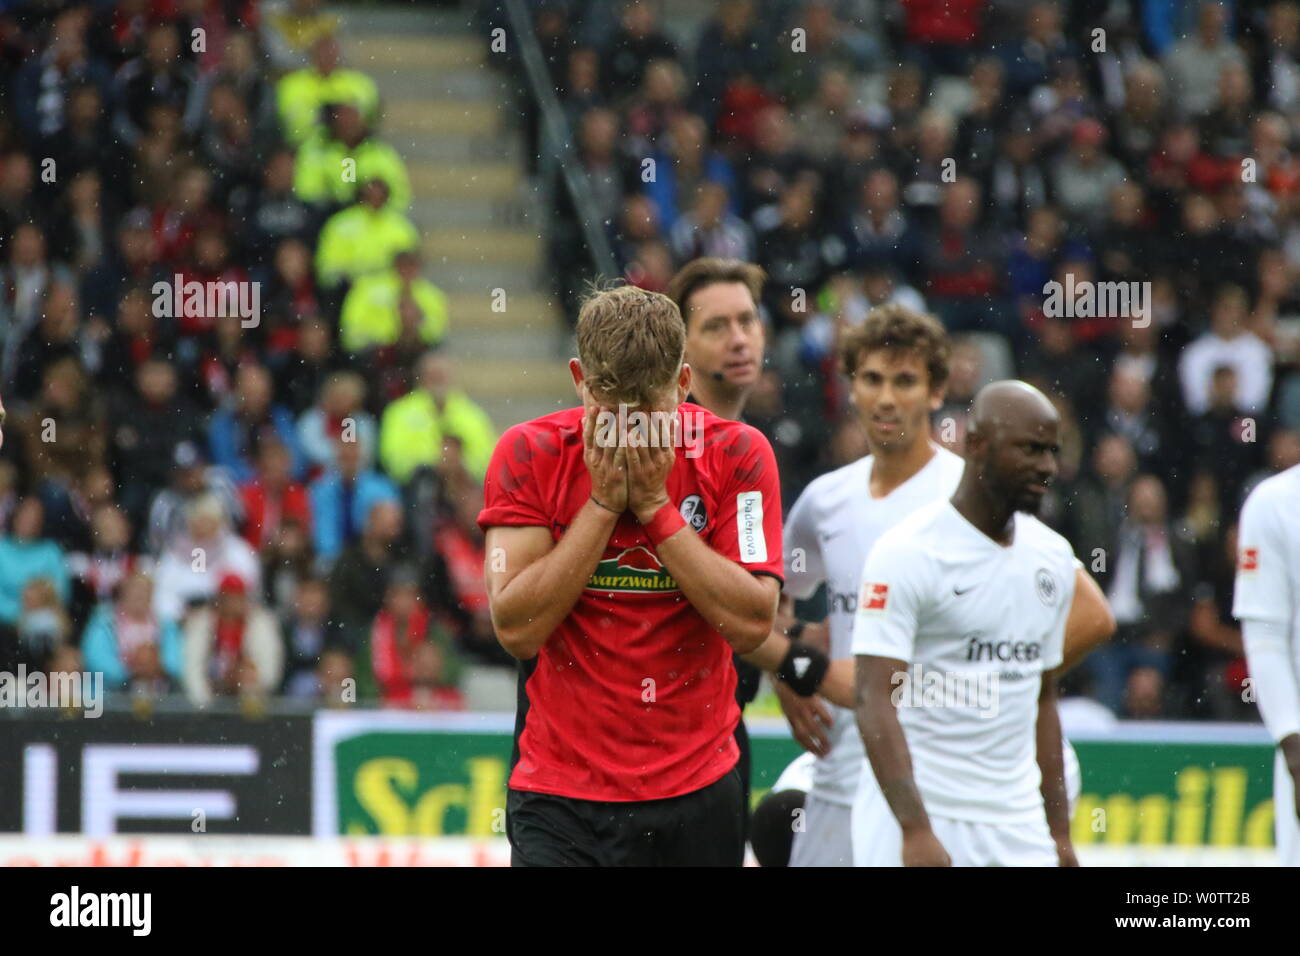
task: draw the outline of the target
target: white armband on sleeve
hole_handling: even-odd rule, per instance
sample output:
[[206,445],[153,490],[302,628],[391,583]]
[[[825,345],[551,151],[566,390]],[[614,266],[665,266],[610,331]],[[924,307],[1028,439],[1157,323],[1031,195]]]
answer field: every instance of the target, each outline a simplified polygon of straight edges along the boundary
[[1276,743],[1292,734],[1300,733],[1300,684],[1289,645],[1287,625],[1278,622],[1247,618],[1241,621],[1242,631],[1250,675],[1254,682],[1258,706],[1265,725]]

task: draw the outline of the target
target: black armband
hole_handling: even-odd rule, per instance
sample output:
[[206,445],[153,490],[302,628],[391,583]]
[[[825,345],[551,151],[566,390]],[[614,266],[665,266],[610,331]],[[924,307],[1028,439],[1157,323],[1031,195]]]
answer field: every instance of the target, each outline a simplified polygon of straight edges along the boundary
[[829,658],[821,650],[796,640],[791,640],[788,652],[776,672],[777,677],[783,681],[799,696],[808,697],[816,693],[830,666]]

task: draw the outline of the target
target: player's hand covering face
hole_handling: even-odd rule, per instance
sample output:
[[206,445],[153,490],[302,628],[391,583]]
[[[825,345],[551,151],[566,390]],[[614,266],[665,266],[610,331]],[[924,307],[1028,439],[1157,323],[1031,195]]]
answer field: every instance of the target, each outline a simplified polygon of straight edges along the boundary
[[663,428],[629,426],[627,455],[628,471],[628,505],[642,522],[649,520],[657,510],[670,500],[666,491],[666,482],[676,460],[675,449],[681,424],[679,418],[675,416]]
[[584,462],[590,475],[593,495],[600,504],[612,510],[621,512],[628,507],[627,448],[623,442],[615,443],[597,442],[597,421],[602,412],[613,413],[609,409],[593,404],[586,407],[584,418],[583,432],[584,448]]

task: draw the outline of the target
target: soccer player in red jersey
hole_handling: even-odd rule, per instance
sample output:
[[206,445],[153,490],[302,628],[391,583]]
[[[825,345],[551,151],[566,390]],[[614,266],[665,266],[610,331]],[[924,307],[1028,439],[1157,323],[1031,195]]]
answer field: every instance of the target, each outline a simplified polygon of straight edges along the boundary
[[486,574],[493,620],[501,645],[521,662],[515,751],[506,806],[513,865],[741,865],[744,837],[734,729],[739,718],[731,653],[751,651],[767,637],[774,620],[782,576],[780,497],[774,454],[764,436],[748,425],[721,419],[685,401],[692,373],[683,360],[685,331],[677,306],[665,296],[626,286],[594,294],[582,307],[577,328],[578,356],[569,365],[582,405],[510,428],[497,445],[485,482]]

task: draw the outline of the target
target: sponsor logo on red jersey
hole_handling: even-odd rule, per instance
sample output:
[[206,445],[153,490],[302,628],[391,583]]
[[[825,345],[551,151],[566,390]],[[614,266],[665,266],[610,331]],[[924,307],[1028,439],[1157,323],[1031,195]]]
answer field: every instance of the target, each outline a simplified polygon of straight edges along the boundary
[[587,585],[587,589],[608,592],[661,592],[678,590],[676,582],[666,571],[655,553],[647,547],[640,545],[624,549],[600,561]]

